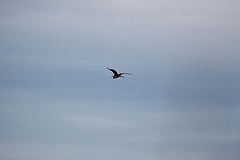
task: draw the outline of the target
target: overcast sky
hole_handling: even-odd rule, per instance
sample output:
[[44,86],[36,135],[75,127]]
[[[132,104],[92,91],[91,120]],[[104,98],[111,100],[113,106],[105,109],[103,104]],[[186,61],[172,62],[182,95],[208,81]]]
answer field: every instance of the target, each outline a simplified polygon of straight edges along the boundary
[[[125,0],[43,0],[39,1],[23,0],[0,1],[0,135],[0,160],[64,160],[68,159],[73,160],[173,160],[239,160],[240,154],[240,47],[240,2],[236,0]],[[133,75],[113,80],[112,74],[106,67],[113,68],[120,72],[129,72]]]

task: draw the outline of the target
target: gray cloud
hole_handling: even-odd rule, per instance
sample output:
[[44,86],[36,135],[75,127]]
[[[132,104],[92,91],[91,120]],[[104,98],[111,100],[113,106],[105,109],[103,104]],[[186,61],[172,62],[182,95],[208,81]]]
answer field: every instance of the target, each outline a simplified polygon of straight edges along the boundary
[[[44,1],[34,2],[26,0],[20,1],[2,1],[0,7],[0,77],[0,159],[47,159],[136,159],[140,160],[151,159],[224,159],[235,160],[239,159],[239,97],[239,44],[238,1],[187,1],[181,2],[173,0],[167,1],[142,1],[128,0],[120,1],[73,1]],[[121,72],[129,72],[133,75],[122,79],[112,80],[106,67],[112,67]]]

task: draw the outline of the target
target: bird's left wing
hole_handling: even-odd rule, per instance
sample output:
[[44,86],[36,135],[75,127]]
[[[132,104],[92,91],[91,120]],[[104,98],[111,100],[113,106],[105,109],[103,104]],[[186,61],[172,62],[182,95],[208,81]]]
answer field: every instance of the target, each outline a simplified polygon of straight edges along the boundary
[[111,69],[107,67],[107,69],[113,72],[115,74],[113,75],[118,75],[117,71],[113,69]]

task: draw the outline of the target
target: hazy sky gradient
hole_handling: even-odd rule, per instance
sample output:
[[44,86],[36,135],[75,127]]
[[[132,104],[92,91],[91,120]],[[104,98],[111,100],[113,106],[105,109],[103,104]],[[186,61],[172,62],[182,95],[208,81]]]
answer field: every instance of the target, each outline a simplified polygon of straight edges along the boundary
[[[119,1],[111,0],[43,0],[39,1],[21,0],[0,1],[0,4],[0,154],[0,160],[50,160],[54,159],[63,160],[69,159],[74,160],[113,160],[176,160],[239,160],[240,156],[240,70],[240,44],[240,26],[239,17],[240,13],[239,2],[235,0],[210,0],[195,1],[185,0],[181,1],[173,0],[123,0]],[[123,79],[111,79],[112,73],[105,68],[114,68],[121,72],[130,72],[133,76],[127,76]]]

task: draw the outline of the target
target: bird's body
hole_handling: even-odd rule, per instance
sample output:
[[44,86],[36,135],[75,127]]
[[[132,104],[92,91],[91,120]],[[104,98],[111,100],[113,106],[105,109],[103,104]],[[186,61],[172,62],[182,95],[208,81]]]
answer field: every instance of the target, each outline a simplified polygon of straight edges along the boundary
[[115,79],[120,77],[125,78],[121,75],[125,74],[132,75],[129,73],[117,73],[117,71],[113,69],[111,69],[107,67],[108,70],[112,71],[114,75],[113,74],[112,78]]

